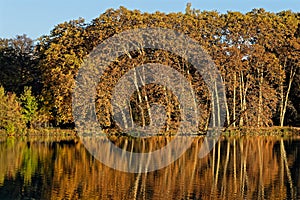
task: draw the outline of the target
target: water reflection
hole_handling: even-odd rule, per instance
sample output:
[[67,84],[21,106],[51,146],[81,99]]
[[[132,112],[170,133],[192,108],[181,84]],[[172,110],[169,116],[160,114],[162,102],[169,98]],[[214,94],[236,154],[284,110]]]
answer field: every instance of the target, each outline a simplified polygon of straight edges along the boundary
[[[0,138],[0,199],[128,199],[254,199],[300,199],[300,138],[284,138],[270,136],[250,137],[238,137],[222,138],[208,156],[202,159],[197,158],[204,138],[196,137],[191,148],[182,156],[167,167],[160,170],[148,173],[133,174],[116,171],[100,163],[91,156],[77,138]],[[142,152],[147,152],[167,144],[173,138],[157,137],[136,140],[124,137],[114,137],[110,139],[117,145],[129,151]]]

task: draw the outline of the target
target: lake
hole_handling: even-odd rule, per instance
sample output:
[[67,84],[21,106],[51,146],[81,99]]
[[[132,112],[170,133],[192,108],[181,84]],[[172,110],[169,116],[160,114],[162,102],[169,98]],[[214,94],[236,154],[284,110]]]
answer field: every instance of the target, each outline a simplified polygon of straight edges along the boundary
[[[89,153],[78,137],[6,137],[0,138],[0,199],[118,199],[225,199],[300,199],[300,137],[258,136],[221,137],[212,151],[205,157],[201,159],[197,156],[204,139],[200,136],[195,138],[190,148],[178,159],[162,169],[146,173],[129,173],[118,171],[108,167],[97,160]],[[119,147],[125,148],[129,151],[149,151],[148,145],[160,148],[168,143],[173,138],[160,136],[147,138],[143,140],[122,136],[120,137],[112,137],[112,141]]]

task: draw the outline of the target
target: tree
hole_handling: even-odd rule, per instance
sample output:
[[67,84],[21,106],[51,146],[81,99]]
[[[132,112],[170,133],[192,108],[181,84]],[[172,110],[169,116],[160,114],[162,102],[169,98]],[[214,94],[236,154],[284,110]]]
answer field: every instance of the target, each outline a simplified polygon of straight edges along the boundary
[[[284,27],[284,38],[286,38],[279,47],[274,50],[274,52],[280,60],[281,67],[284,72],[281,76],[279,90],[279,96],[280,100],[279,109],[279,122],[281,127],[283,126],[286,120],[285,118],[288,107],[294,107],[293,103],[290,103],[289,98],[290,100],[290,94],[292,90],[296,90],[297,86],[293,88],[292,87],[294,84],[295,78],[299,73],[300,63],[299,59],[300,53],[299,54],[300,46],[300,42],[299,31],[300,33],[299,24],[299,18],[294,14],[289,11],[281,12],[277,15],[280,17],[280,25]],[[299,102],[295,101],[295,105],[299,104]]]
[[32,92],[30,87],[25,87],[24,90],[23,94],[21,94],[20,100],[22,108],[21,107],[21,112],[24,118],[25,123],[26,123],[28,128],[31,128],[33,120],[37,118],[38,107],[38,103],[36,98],[32,95]]
[[9,134],[23,133],[25,131],[26,125],[23,119],[23,117],[21,113],[21,107],[19,103],[15,94],[13,93],[6,93],[3,87],[1,85],[0,88],[0,129],[4,129]]
[[40,92],[40,72],[37,65],[38,58],[35,53],[33,40],[32,40],[25,35],[15,37],[14,39],[0,39],[0,84],[8,91],[16,93],[18,95],[22,93],[24,87],[28,86],[32,87],[36,95]]
[[39,43],[37,47],[39,55],[42,58],[39,63],[42,74],[42,79],[43,85],[42,96],[44,100],[44,106],[51,115],[51,120],[57,124],[61,123],[66,124],[73,122],[71,96],[74,85],[74,79],[79,67],[83,61],[83,57],[87,54],[86,45],[84,38],[84,19],[79,19],[57,25],[52,31],[50,35],[39,39]]
[[[42,96],[44,107],[50,114],[52,120],[59,124],[66,124],[73,123],[71,103],[71,93],[74,87],[74,79],[85,57],[99,44],[114,35],[127,30],[149,27],[169,28],[185,34],[199,42],[215,62],[222,76],[222,80],[225,86],[227,100],[224,105],[212,105],[211,96],[199,74],[185,59],[164,51],[155,49],[139,49],[134,52],[126,52],[109,65],[102,82],[98,84],[96,103],[98,105],[97,116],[103,127],[115,127],[112,117],[112,112],[110,103],[111,93],[119,78],[134,67],[148,63],[158,63],[171,66],[185,76],[196,93],[196,99],[203,104],[198,106],[198,110],[205,110],[205,115],[199,120],[199,124],[212,113],[213,108],[220,110],[222,106],[226,111],[227,125],[240,126],[269,126],[273,124],[283,125],[286,117],[287,110],[299,113],[297,103],[297,89],[299,69],[299,15],[288,11],[275,14],[261,9],[253,9],[250,13],[229,12],[223,15],[213,11],[203,11],[192,9],[189,3],[186,8],[186,13],[142,13],[137,10],[129,10],[123,7],[116,9],[109,9],[90,23],[85,24],[83,19],[76,20],[59,24],[51,31],[50,35],[42,37],[36,47],[39,61],[39,68],[42,72],[43,89]],[[151,103],[158,102],[165,105],[167,117],[166,131],[172,128],[172,123],[178,119],[177,104],[170,90],[154,85],[150,85],[143,87],[138,87],[137,81],[143,81],[144,74],[134,73],[134,79],[136,92],[129,103],[131,108],[131,125],[134,120],[143,127],[152,122]],[[151,96],[151,92],[160,94],[160,98]],[[216,124],[220,116],[213,116]],[[216,86],[215,93],[219,94]],[[2,43],[7,44],[8,40]]]

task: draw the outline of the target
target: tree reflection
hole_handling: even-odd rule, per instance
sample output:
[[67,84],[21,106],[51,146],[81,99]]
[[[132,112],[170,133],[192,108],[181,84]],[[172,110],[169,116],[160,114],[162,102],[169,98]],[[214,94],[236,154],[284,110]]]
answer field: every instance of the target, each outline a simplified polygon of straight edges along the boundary
[[[211,153],[201,160],[197,157],[203,141],[202,137],[196,137],[190,149],[180,158],[163,169],[147,173],[126,173],[114,170],[102,164],[92,157],[77,138],[18,138],[7,138],[0,140],[0,197],[12,199],[34,198],[43,199],[246,199],[299,199],[299,184],[299,138],[290,139],[268,136],[255,137],[246,136],[242,137],[234,137],[222,138]],[[134,139],[125,137],[111,138],[116,145],[128,151],[147,152],[167,144],[173,138],[159,137],[145,138],[141,145]]]

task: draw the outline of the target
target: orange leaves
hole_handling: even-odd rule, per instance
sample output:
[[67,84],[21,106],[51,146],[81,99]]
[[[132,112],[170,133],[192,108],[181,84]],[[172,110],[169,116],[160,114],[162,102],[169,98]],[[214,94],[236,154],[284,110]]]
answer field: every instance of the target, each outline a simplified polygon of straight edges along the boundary
[[[127,30],[149,27],[156,27],[174,29],[189,36],[198,41],[214,60],[222,74],[226,89],[229,116],[235,116],[245,108],[254,107],[247,110],[244,119],[244,124],[253,125],[258,111],[257,105],[260,101],[261,109],[265,110],[260,119],[264,125],[270,124],[273,118],[275,105],[280,99],[278,93],[283,91],[278,87],[287,83],[287,73],[292,66],[299,66],[299,51],[300,47],[299,36],[299,17],[294,13],[287,11],[277,13],[271,13],[261,9],[257,9],[245,14],[238,12],[229,12],[223,15],[213,11],[203,11],[192,9],[189,4],[185,13],[164,13],[160,12],[148,13],[143,13],[137,10],[129,10],[123,7],[108,10],[88,24],[81,19],[63,23],[58,25],[52,30],[50,35],[41,38],[39,46],[41,55],[41,67],[43,74],[44,92],[43,90],[44,99],[48,102],[49,110],[52,110],[58,121],[72,121],[71,112],[71,94],[74,83],[74,79],[82,62],[92,49],[109,37]],[[123,52],[125,56],[116,58],[107,69],[105,73],[108,77],[101,77],[103,82],[99,84],[97,103],[103,100],[99,105],[98,114],[105,118],[105,126],[111,123],[110,115],[111,109],[106,107],[109,103],[110,93],[113,87],[121,76],[134,67],[142,64],[159,62],[171,66],[185,75],[199,95],[206,98],[209,94],[205,88],[200,77],[185,59],[164,51],[139,49],[135,52]],[[113,49],[105,49],[109,52]],[[184,49],[187,47],[178,47]]]

